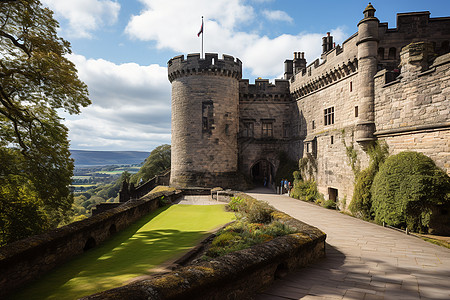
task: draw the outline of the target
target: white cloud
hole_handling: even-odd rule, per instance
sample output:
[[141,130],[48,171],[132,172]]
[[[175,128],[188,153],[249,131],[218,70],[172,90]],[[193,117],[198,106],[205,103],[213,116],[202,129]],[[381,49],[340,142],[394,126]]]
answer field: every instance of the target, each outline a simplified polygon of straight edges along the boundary
[[88,85],[92,105],[83,109],[81,114],[76,116],[62,115],[66,117],[65,124],[70,129],[71,149],[121,150],[130,149],[148,151],[159,145],[170,142],[170,122],[171,118],[170,105],[170,84],[167,78],[167,68],[158,65],[142,66],[132,63],[118,65],[102,59],[88,59],[80,55],[70,55],[69,59],[77,66],[79,78]]
[[120,8],[120,4],[115,1],[107,0],[43,0],[42,2],[55,12],[57,17],[68,20],[69,26],[63,33],[72,38],[92,38],[92,31],[99,29],[99,27],[105,24],[110,25],[114,24],[117,20]]
[[293,18],[289,16],[286,12],[279,10],[265,10],[261,13],[269,20],[274,21],[282,21],[286,22],[291,23],[293,22]]
[[[283,63],[285,59],[292,58],[294,50],[305,52],[306,58],[310,61],[318,57],[321,52],[321,40],[323,33],[300,33],[296,35],[286,34],[273,38],[262,36],[256,32],[244,32],[242,24],[253,24],[258,17],[252,7],[244,5],[244,1],[234,0],[193,0],[189,1],[181,0],[172,1],[156,0],[140,0],[145,6],[139,15],[133,16],[129,22],[125,31],[130,37],[144,41],[155,41],[158,49],[168,49],[185,54],[200,52],[201,40],[196,35],[200,27],[202,14],[205,18],[204,37],[204,47],[206,52],[230,54],[241,59],[245,68],[255,77],[274,77],[282,73],[284,68]],[[287,14],[281,11],[267,11],[267,14],[273,18],[282,18],[292,20]],[[343,40],[343,30],[339,28],[334,30],[336,43]]]
[[201,25],[201,17],[204,16],[204,29],[206,47],[210,41],[217,39],[224,40],[233,30],[237,24],[248,22],[253,18],[254,12],[252,7],[241,4],[239,0],[197,0],[193,1],[179,0],[168,1],[162,0],[139,0],[145,5],[145,9],[138,15],[132,17],[125,31],[131,37],[136,39],[149,41],[151,40],[156,41],[158,49],[167,48],[177,51],[194,51],[198,52],[200,39],[196,37]]

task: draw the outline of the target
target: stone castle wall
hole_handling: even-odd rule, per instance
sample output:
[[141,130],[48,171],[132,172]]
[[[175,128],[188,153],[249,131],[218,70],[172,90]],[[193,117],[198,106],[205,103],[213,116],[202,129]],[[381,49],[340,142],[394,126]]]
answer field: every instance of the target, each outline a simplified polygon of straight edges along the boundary
[[239,141],[239,153],[240,169],[242,173],[250,178],[256,177],[252,173],[252,168],[258,163],[262,161],[270,163],[268,173],[266,177],[270,181],[275,175],[279,165],[279,156],[280,150],[290,154],[289,146],[292,139],[295,135],[294,128],[294,123],[291,114],[291,98],[289,92],[289,82],[286,80],[276,80],[274,84],[269,83],[269,79],[256,79],[254,84],[249,84],[248,80],[241,80],[239,90],[240,95],[239,110],[239,124],[240,128]]
[[[368,159],[362,149],[355,141],[354,135],[358,118],[355,114],[355,107],[359,106],[358,97],[358,72],[355,72],[335,83],[329,86],[313,92],[306,96],[300,98],[295,103],[300,113],[297,119],[304,119],[305,126],[300,127],[304,137],[304,156],[308,153],[317,161],[317,171],[315,176],[320,192],[328,196],[328,188],[333,188],[339,191],[338,197],[342,199],[344,197],[351,198],[353,191],[354,175],[348,163],[348,159],[345,146],[350,146],[352,143],[356,148],[363,165],[368,164]],[[325,125],[324,109],[334,108],[334,123],[329,125]],[[341,139],[345,138],[345,145]]]
[[[449,171],[449,155],[448,128],[449,121],[448,85],[449,79],[447,58],[438,55],[450,52],[450,18],[430,18],[430,12],[397,14],[397,28],[388,28],[387,23],[380,23],[375,14],[375,9],[370,3],[363,12],[364,17],[358,24],[358,31],[340,45],[334,46],[331,35],[324,38],[323,52],[320,58],[307,65],[303,52],[294,52],[294,59],[285,61],[284,80],[276,80],[274,85],[266,79],[256,79],[253,85],[247,80],[239,80],[238,111],[228,121],[238,124],[237,133],[238,170],[254,179],[255,172],[262,169],[274,176],[279,164],[278,154],[285,151],[293,161],[305,157],[313,159],[317,167],[313,175],[317,181],[320,192],[336,200],[351,199],[354,185],[354,174],[350,166],[346,147],[352,146],[357,155],[360,168],[366,168],[369,163],[367,148],[374,140],[385,139],[392,153],[408,150],[420,151],[433,158],[439,166]],[[197,115],[178,99],[189,98],[205,101],[215,92],[209,89],[216,82],[210,81],[211,63],[187,56],[193,61],[186,64],[181,56],[169,61],[169,78],[174,85],[173,130],[174,141],[184,145],[183,150],[174,145],[176,158],[171,162],[187,172],[197,169],[201,172],[208,172],[208,163],[215,170],[226,167],[218,152],[202,153],[199,144],[210,146],[210,140],[195,139],[190,135],[199,130],[190,118]],[[414,58],[406,58],[401,49],[411,42],[427,41],[428,51],[420,62],[413,62]],[[223,81],[227,89],[236,89],[236,83]],[[209,154],[218,158],[218,162],[206,161]],[[233,64],[224,68],[229,73],[236,71]],[[199,153],[203,154],[199,157],[190,158]],[[220,91],[225,95],[231,91]]]
[[356,33],[344,42],[342,46],[338,46],[325,53],[322,54],[321,60],[317,59],[305,67],[307,68],[290,78],[290,89],[291,93],[294,93],[296,98],[301,97],[317,90],[331,85],[342,78],[354,72],[357,67],[357,48],[356,44],[357,40],[357,33]]
[[380,60],[387,62],[394,60],[398,61],[401,48],[410,43],[410,42],[433,41],[436,53],[441,54],[448,53],[449,47],[450,17],[438,18],[430,18],[430,12],[426,11],[424,12],[402,13],[397,14],[396,28],[389,28],[387,23],[381,23],[379,26],[379,32],[380,40],[379,44],[380,52]]
[[[434,59],[436,54],[449,51],[448,44],[450,37],[450,18],[429,18],[429,13],[399,14],[397,28],[388,29],[386,23],[379,23],[370,11],[374,11],[370,4],[364,13],[365,17],[359,24],[359,31],[344,42],[342,48],[338,46],[322,54],[321,61],[317,60],[290,78],[290,90],[298,108],[297,119],[304,119],[304,156],[315,159],[317,166],[315,176],[319,190],[326,198],[331,197],[329,188],[338,190],[337,200],[347,197],[347,206],[353,194],[354,177],[342,138],[347,146],[353,145],[362,169],[368,166],[369,158],[365,150],[371,139],[384,139],[390,148],[391,155],[407,149],[422,152],[434,159],[437,164],[449,173],[449,104],[448,93],[449,76],[444,57],[438,57],[429,69],[425,65]],[[416,54],[422,58],[422,62],[412,62],[415,58],[408,58],[400,54],[402,48],[412,42],[424,40],[429,41],[430,53]],[[374,136],[368,135],[363,138],[358,138],[358,126],[373,123]],[[334,124],[325,125],[325,109],[334,107]],[[373,72],[367,75],[368,67],[382,69],[373,80]],[[373,29],[378,27],[378,35]]]
[[182,55],[169,60],[169,79],[172,83],[172,150],[171,173],[171,185],[183,187],[192,186],[216,186],[219,182],[226,185],[226,180],[221,180],[220,177],[232,178],[232,173],[238,171],[238,148],[237,143],[239,111],[239,80],[242,74],[240,61],[226,55],[220,60],[216,54],[206,54],[203,60],[196,54],[188,56],[186,61]]
[[430,44],[424,43],[410,44],[403,49],[401,55],[403,68],[398,80],[386,84],[385,71],[380,71],[375,78],[375,106],[376,126],[377,130],[375,134],[378,138],[386,140],[393,154],[406,150],[419,151],[432,158],[438,166],[450,173],[450,119],[450,52],[435,59],[430,66],[426,65],[430,54]]

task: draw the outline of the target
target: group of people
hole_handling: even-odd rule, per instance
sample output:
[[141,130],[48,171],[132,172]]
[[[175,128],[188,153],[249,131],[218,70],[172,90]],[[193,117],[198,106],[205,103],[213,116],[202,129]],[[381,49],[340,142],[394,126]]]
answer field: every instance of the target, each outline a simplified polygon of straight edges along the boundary
[[287,193],[289,194],[292,187],[290,182],[286,179],[282,179],[281,181],[280,190],[281,188],[281,192],[279,193],[283,194]]

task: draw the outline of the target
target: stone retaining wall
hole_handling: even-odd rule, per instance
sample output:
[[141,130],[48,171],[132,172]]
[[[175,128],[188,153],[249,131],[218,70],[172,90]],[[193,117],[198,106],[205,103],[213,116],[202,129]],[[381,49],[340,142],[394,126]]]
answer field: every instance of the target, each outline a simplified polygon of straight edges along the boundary
[[208,262],[203,262],[178,269],[168,274],[156,276],[150,279],[137,282],[82,298],[86,300],[102,299],[247,299],[262,289],[268,286],[277,278],[296,268],[304,266],[320,258],[325,256],[325,233],[316,228],[295,219],[283,213],[276,211],[272,216],[277,220],[297,229],[298,233],[288,235],[276,238],[268,242],[261,244],[217,258]]
[[173,201],[180,196],[182,192],[160,192],[147,195],[138,200],[131,200],[118,207],[114,208],[81,221],[72,223],[66,226],[38,235],[15,242],[0,248],[0,298],[24,284],[40,276],[76,255],[81,254],[87,250],[101,243],[115,233],[124,229],[137,220],[159,207],[159,200],[161,195]]

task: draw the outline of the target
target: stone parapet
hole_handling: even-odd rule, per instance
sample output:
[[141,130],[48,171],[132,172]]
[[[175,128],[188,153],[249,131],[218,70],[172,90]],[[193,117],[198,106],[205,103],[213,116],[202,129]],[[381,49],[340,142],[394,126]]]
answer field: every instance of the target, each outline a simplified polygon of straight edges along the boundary
[[181,268],[170,273],[134,283],[86,297],[81,299],[215,299],[249,299],[257,292],[273,283],[276,278],[299,267],[303,267],[325,256],[325,244],[326,234],[314,227],[293,218],[276,210],[272,215],[273,218],[297,230],[297,233],[275,238],[271,241],[225,255],[208,262],[202,262]]
[[177,78],[197,74],[205,74],[232,77],[238,79],[242,79],[242,63],[238,58],[234,59],[235,57],[223,54],[223,59],[218,59],[218,54],[214,53],[206,53],[204,58],[200,58],[200,54],[188,54],[185,60],[184,55],[180,55],[173,58],[168,61],[168,76],[170,83]]
[[89,218],[55,229],[45,233],[14,242],[0,248],[0,299],[2,299],[9,293],[28,282],[40,277],[47,272],[72,258],[98,245],[114,234],[124,229],[137,220],[159,207],[159,200],[161,196],[173,201],[182,195],[178,192],[160,192],[150,194],[138,200],[129,201],[117,207],[98,214]]

